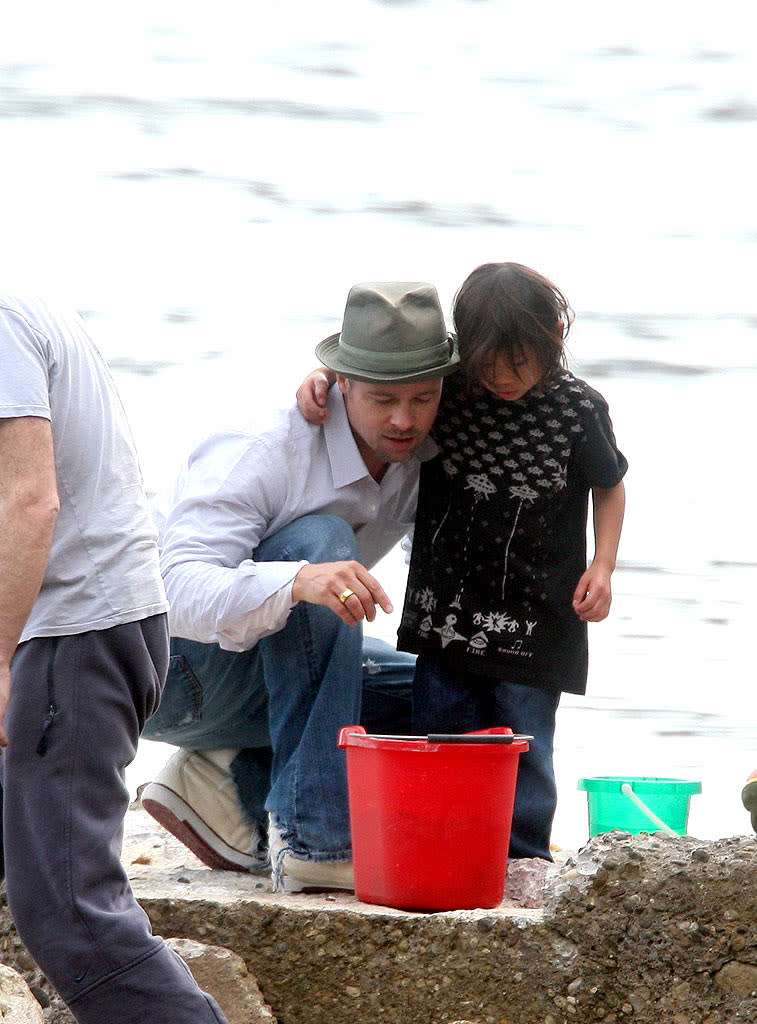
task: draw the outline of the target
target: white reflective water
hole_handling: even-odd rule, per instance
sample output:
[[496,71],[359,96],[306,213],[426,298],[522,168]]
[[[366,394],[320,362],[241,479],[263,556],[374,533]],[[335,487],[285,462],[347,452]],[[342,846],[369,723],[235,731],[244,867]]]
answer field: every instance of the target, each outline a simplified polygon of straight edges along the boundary
[[[159,490],[194,440],[223,423],[238,422],[291,397],[318,340],[338,327],[348,287],[358,279],[431,279],[448,309],[456,286],[481,261],[511,259],[533,265],[561,284],[579,314],[570,344],[573,367],[608,397],[620,444],[629,458],[628,509],[611,619],[593,628],[589,695],[562,702],[556,756],[561,794],[554,839],[573,847],[586,836],[585,796],[574,788],[580,775],[627,773],[700,778],[704,793],[692,800],[690,832],[706,837],[748,831],[738,794],[744,777],[757,763],[757,708],[753,651],[757,574],[753,468],[757,243],[754,130],[757,114],[754,35],[741,0],[712,5],[644,0],[627,9],[595,2],[522,4],[490,0],[402,2],[272,0],[253,4],[224,0],[209,6],[137,2],[121,10],[86,0],[31,2],[6,13],[0,39],[0,194],[3,200],[0,270],[4,284],[64,295],[86,313],[118,377],[151,491]],[[403,563],[395,553],[377,570],[399,609],[403,588]],[[145,744],[128,776],[133,787],[165,757],[165,749]],[[397,614],[379,623],[379,634],[393,640]]]

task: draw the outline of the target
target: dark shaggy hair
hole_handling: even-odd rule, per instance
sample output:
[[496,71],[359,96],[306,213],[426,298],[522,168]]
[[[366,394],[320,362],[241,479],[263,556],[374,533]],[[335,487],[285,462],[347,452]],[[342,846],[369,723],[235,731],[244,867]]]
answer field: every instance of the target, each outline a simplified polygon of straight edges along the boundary
[[462,367],[470,381],[480,382],[490,377],[498,361],[504,359],[517,374],[517,365],[531,353],[535,356],[541,372],[540,383],[548,382],[566,365],[561,341],[567,336],[574,314],[565,296],[553,283],[533,270],[517,263],[486,263],[472,272],[457,292],[453,306],[453,320],[458,339]]

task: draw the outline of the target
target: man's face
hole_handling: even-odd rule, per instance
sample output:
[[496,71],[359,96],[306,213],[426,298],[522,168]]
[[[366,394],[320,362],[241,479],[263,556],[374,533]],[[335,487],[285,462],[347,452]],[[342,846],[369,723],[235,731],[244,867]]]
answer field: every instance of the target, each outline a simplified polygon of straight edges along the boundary
[[357,381],[338,376],[338,383],[343,395],[351,428],[361,454],[371,475],[378,480],[389,463],[407,461],[426,437],[435,419],[442,391],[442,377],[417,383],[386,384]]

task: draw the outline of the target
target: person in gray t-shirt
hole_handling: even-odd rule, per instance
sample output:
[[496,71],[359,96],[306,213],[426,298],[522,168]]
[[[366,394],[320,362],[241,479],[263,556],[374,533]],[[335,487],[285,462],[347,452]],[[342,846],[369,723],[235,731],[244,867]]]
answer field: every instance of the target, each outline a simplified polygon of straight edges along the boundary
[[149,515],[132,438],[109,369],[77,316],[54,311],[42,301],[0,297],[0,734],[5,872],[10,910],[24,943],[81,1024],[127,1019],[132,1024],[169,1020],[174,1024],[226,1021],[213,999],[200,991],[183,963],[150,929],[148,920],[134,898],[119,857],[124,814],[129,804],[122,769],[134,758],[140,730],[158,703],[168,662],[167,603],[159,571],[156,532]]

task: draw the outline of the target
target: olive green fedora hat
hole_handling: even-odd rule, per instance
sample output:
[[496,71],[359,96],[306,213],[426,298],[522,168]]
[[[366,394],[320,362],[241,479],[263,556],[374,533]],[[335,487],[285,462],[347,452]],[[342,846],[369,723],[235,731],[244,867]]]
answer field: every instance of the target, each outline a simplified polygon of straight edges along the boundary
[[430,284],[419,282],[374,282],[353,285],[348,295],[341,332],[330,336],[316,346],[316,355],[323,364],[337,373],[356,380],[395,383],[421,381],[446,375],[457,369],[460,361],[455,341],[447,329],[436,289]]

